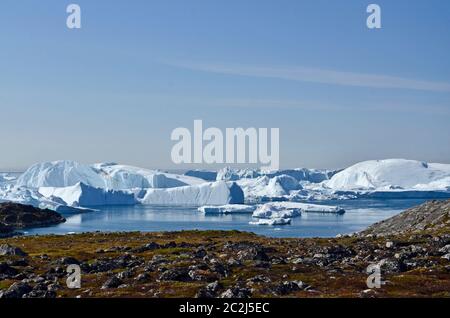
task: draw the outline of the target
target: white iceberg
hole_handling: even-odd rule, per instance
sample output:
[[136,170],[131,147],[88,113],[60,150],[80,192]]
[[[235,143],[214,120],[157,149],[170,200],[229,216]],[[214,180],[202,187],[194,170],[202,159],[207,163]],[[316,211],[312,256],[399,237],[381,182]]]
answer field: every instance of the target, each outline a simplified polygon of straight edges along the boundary
[[264,174],[271,178],[282,175],[287,175],[295,179],[300,182],[319,183],[330,179],[338,171],[334,170],[325,170],[315,169],[299,168],[291,169],[268,172]]
[[0,193],[0,201],[14,202],[27,205],[31,205],[43,209],[48,209],[53,210],[60,213],[78,213],[91,212],[94,210],[86,208],[68,206],[62,199],[55,197],[46,197],[39,193],[37,189],[31,189],[23,187],[12,187]]
[[291,191],[301,189],[302,187],[298,181],[294,178],[290,176],[286,175],[281,175],[270,178],[267,176],[263,176],[253,179],[241,179],[237,181],[238,185],[244,190],[245,196],[248,201],[252,201],[271,200],[277,198],[281,198],[285,197],[289,195]]
[[38,190],[41,195],[47,198],[59,198],[65,205],[73,207],[81,207],[113,205],[133,205],[137,203],[133,193],[116,190],[108,190],[97,188],[81,183],[77,183],[76,185],[68,187],[63,187],[59,188],[53,187],[42,187]]
[[199,178],[183,175],[173,174],[126,165],[122,165],[111,163],[101,163],[93,165],[93,170],[102,177],[104,184],[103,188],[118,190],[124,190],[138,188],[171,188],[205,183],[205,180]]
[[261,205],[254,211],[252,217],[255,218],[267,219],[286,218],[290,218],[297,217],[301,215],[301,210],[299,209],[286,209],[265,205]]
[[319,183],[323,181],[328,180],[338,171],[334,170],[326,170],[314,169],[300,168],[283,170],[267,171],[262,170],[258,169],[234,169],[227,167],[220,170],[217,174],[217,180],[237,181],[243,179],[254,179],[263,176],[267,176],[268,178],[272,178],[283,175],[287,175],[295,179],[300,182],[301,181],[313,183]]
[[216,181],[218,182],[205,183],[198,185],[186,186],[167,189],[147,189],[145,193],[139,198],[139,202],[143,204],[154,205],[188,205],[193,206],[210,205],[243,204],[244,200],[244,194],[241,188],[234,183],[229,183],[222,181]]
[[271,219],[274,218],[292,218],[300,216],[303,213],[327,213],[342,214],[346,212],[342,208],[335,206],[331,206],[312,204],[296,202],[271,202],[265,204],[259,205],[252,215],[255,218]]
[[256,206],[240,204],[226,204],[228,205],[216,206],[203,206],[198,208],[198,212],[199,211],[205,214],[234,214],[238,213],[241,214],[249,213],[253,213],[257,207]]
[[20,187],[36,188],[45,187],[65,187],[72,186],[80,182],[87,185],[100,188],[104,187],[104,181],[101,176],[94,171],[90,166],[85,165],[72,161],[55,161],[53,162],[47,162],[35,164],[26,170],[17,180],[16,185]]
[[23,186],[31,188],[50,187],[69,187],[81,183],[88,186],[105,189],[122,190],[137,188],[170,188],[204,183],[205,181],[201,179],[188,176],[166,173],[125,165],[120,165],[112,163],[105,163],[95,164],[91,166],[78,163],[74,161],[55,161],[36,164],[32,166],[19,177],[16,183],[17,186]]
[[336,191],[387,191],[410,190],[428,190],[447,191],[450,187],[450,164],[428,163],[418,161],[401,159],[388,159],[386,160],[373,160],[358,163],[336,174],[329,180],[324,182],[324,186]]
[[254,225],[265,225],[272,226],[283,225],[287,225],[291,223],[291,219],[289,218],[275,218],[271,219],[258,219],[257,221],[253,221],[249,222],[249,224]]
[[345,210],[338,206],[334,206],[315,204],[296,202],[292,202],[286,201],[284,202],[270,202],[263,205],[267,206],[280,209],[293,210],[300,210],[305,213],[325,213],[340,214],[344,214]]

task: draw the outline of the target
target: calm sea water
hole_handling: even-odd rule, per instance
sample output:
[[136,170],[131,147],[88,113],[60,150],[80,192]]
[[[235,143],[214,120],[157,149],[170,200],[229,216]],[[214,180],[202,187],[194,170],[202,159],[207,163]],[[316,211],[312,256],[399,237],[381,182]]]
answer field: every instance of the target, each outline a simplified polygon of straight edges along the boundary
[[203,230],[236,230],[252,232],[262,235],[273,237],[333,237],[339,234],[344,234],[362,230],[371,224],[390,217],[401,212],[410,207],[423,203],[425,200],[406,199],[386,200],[375,200],[360,199],[356,200],[336,201],[324,201],[320,204],[338,205],[347,210],[344,215],[304,213],[300,217],[292,219],[292,225],[274,226],[250,225],[251,215],[246,214],[224,215],[204,215],[193,208],[182,207],[128,206],[113,206],[97,208],[99,211],[73,215],[64,215],[68,222],[54,226],[27,230],[26,235],[43,234],[61,234],[100,231],[145,231],[143,232],[190,230],[196,229]]

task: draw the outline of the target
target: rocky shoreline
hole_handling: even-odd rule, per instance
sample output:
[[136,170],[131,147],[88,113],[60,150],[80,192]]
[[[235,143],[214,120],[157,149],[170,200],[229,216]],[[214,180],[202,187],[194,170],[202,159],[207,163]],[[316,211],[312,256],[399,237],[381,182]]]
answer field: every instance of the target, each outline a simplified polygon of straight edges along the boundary
[[4,238],[21,234],[18,230],[27,228],[48,226],[62,223],[66,221],[59,213],[48,209],[40,209],[29,205],[25,205],[16,203],[7,202],[5,203],[0,203],[0,238]]
[[[254,234],[234,231],[191,231],[156,233],[93,233],[59,236],[54,235],[10,238],[0,240],[0,298],[62,297],[210,297],[233,298],[260,297],[450,297],[450,228],[448,220],[443,217],[437,226],[427,226],[409,231],[395,230],[395,234],[377,233],[377,226],[373,226],[369,233],[333,238],[282,239],[261,237]],[[81,289],[71,289],[67,287],[67,265],[78,264],[81,270]],[[367,288],[368,266],[378,264],[381,269],[381,288]],[[423,208],[437,210],[433,214],[447,215],[448,202],[434,201],[425,204]],[[413,213],[422,213],[419,206]]]

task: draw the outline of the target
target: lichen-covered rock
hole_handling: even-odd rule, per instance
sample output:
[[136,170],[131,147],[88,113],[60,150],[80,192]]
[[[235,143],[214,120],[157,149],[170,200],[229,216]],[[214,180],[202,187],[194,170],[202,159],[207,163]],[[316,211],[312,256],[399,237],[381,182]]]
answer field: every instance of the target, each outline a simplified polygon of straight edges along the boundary
[[8,244],[4,244],[0,245],[0,255],[12,255],[23,256],[27,256],[27,252],[26,254],[24,251],[17,247],[12,246]]
[[371,235],[386,235],[401,234],[409,232],[414,232],[427,230],[429,231],[442,229],[450,225],[450,200],[441,201],[437,200],[433,200],[407,210],[406,211],[388,219],[375,224],[360,233],[362,236]]

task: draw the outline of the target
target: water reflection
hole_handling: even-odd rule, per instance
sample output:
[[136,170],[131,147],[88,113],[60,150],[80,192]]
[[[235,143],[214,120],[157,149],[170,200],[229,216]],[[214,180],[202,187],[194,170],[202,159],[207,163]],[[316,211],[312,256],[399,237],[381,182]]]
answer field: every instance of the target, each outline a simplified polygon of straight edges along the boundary
[[346,209],[346,213],[342,215],[309,213],[305,213],[300,217],[293,219],[291,225],[273,227],[252,225],[248,224],[252,219],[251,215],[245,214],[221,215],[205,215],[199,212],[194,208],[181,207],[127,206],[101,207],[98,211],[75,215],[64,215],[68,222],[55,226],[28,230],[28,234],[66,234],[70,232],[107,231],[168,231],[197,229],[202,230],[216,229],[225,230],[236,230],[254,232],[261,235],[277,237],[332,237],[338,234],[349,233],[361,230],[369,225],[397,214],[409,207],[419,204],[426,200],[365,200],[331,201],[323,202],[324,204],[339,205]]

